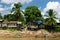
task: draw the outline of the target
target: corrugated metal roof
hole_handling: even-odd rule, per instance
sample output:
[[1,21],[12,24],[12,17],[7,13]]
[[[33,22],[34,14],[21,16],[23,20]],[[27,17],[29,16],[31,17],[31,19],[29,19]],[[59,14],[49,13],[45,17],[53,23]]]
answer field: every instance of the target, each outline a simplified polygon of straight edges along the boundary
[[35,22],[42,23],[43,23],[43,20],[38,20]]

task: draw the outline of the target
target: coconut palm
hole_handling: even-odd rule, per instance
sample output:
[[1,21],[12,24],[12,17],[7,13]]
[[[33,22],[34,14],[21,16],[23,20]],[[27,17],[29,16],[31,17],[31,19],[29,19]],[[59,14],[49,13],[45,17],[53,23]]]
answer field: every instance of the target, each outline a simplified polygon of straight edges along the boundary
[[56,12],[54,10],[50,9],[46,12],[49,13],[45,16],[49,17],[45,19],[45,20],[46,25],[50,26],[48,27],[51,28],[57,24],[55,23],[57,23],[55,19],[56,19]]
[[22,12],[20,8],[22,7],[22,5],[19,1],[18,3],[15,3],[14,6],[15,7],[13,7],[11,12],[14,12],[14,14],[13,14],[15,18],[15,21],[23,21],[24,20],[21,13]]

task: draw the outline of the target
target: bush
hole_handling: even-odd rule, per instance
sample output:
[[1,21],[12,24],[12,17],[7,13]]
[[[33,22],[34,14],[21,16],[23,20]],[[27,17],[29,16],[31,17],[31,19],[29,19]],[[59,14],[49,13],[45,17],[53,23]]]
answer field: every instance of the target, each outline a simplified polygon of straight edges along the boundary
[[59,32],[60,32],[60,27],[55,27],[54,31]]
[[5,26],[1,28],[4,30],[6,30],[8,28]]
[[41,29],[45,29],[45,26],[44,25],[40,25],[39,28]]
[[45,29],[49,31],[50,32],[51,31],[56,32],[60,32],[60,27],[56,26],[52,27],[54,26],[45,26]]
[[21,26],[17,27],[18,32],[20,30],[21,31],[25,28],[27,27],[24,26]]
[[25,24],[21,24],[20,25],[19,24],[17,28],[18,32],[19,30],[22,31],[22,29],[26,28]]
[[17,29],[13,27],[11,28],[6,29],[10,31],[15,31]]
[[45,25],[45,29],[50,32],[55,30],[55,26],[53,26]]

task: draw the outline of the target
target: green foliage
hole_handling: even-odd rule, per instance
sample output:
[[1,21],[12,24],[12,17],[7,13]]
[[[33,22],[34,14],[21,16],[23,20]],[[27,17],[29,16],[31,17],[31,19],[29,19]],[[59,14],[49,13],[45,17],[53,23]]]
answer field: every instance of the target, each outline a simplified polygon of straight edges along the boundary
[[4,15],[4,20],[10,21],[14,21],[15,19],[13,14],[6,14],[8,15]]
[[11,13],[14,12],[13,14],[10,14],[4,15],[4,19],[8,21],[19,21],[23,23],[24,25],[25,23],[25,21],[23,15],[22,16],[21,12],[24,13],[24,12],[19,9],[23,6],[22,5],[21,3],[15,3],[13,9],[12,7]]
[[37,8],[39,7],[33,6],[27,6],[25,10],[26,21],[28,22],[32,22],[34,20],[42,19],[41,11]]
[[56,13],[51,9],[50,9],[46,12],[49,14],[45,16],[49,17],[45,19],[45,24],[51,26],[57,25],[55,24],[57,23],[55,19],[56,19]]
[[[13,14],[9,14],[5,15],[4,16],[4,20],[11,21],[18,21],[22,22],[22,26],[24,23],[25,25],[27,21],[28,24],[30,22],[31,23],[35,20],[43,20],[43,17],[40,10],[39,10],[37,6],[27,6],[24,12],[21,10],[22,5],[19,1],[18,3],[15,3],[13,9],[12,7],[11,13],[14,12]],[[48,25],[47,29],[53,28],[53,26],[55,31],[60,31],[60,28],[54,26],[58,25],[55,23],[57,23],[55,19],[56,19],[56,12],[54,10],[50,9],[46,12],[49,13],[45,16],[47,17],[45,20],[45,24]],[[19,30],[21,30],[25,28],[26,27],[20,26],[16,27],[18,28],[8,28],[8,29],[12,31],[16,29]],[[39,28],[43,29],[46,28],[42,25],[40,25]],[[24,19],[23,14],[22,16],[21,12],[25,15],[26,21]],[[2,15],[1,14],[0,12],[0,19],[3,19]],[[3,27],[2,29],[6,30],[7,28],[8,27]]]
[[22,28],[22,24],[19,24],[17,28],[18,31],[23,29],[20,28]]
[[15,31],[17,29],[13,27],[14,28],[7,28],[7,30],[11,31]]
[[4,19],[3,18],[1,14],[0,12],[0,19]]
[[11,12],[14,12],[14,15],[13,13],[15,21],[21,21],[22,17],[20,9],[22,7],[21,3],[15,3],[14,6],[15,7],[13,7]]
[[1,28],[4,30],[6,30],[8,28],[5,26]]
[[60,32],[60,27],[55,27],[54,30],[56,32]]
[[41,29],[45,29],[45,26],[44,25],[40,25],[39,28]]
[[18,31],[22,31],[25,27],[26,28],[25,24],[18,26],[17,29]]
[[19,2],[17,3],[15,3],[13,8],[12,8],[11,12],[15,11],[20,10],[20,9],[22,6],[23,5]]
[[24,12],[19,9],[23,6],[22,5],[21,3],[15,3],[13,9],[12,7],[12,12],[14,12],[13,16],[14,14],[14,19],[15,21],[19,21],[24,22],[24,19],[21,13],[22,12]]

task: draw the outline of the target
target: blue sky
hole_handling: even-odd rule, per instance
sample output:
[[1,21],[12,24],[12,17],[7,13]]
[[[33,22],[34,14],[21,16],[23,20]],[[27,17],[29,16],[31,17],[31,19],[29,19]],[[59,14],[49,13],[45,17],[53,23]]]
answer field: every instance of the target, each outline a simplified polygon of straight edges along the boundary
[[[23,10],[28,6],[34,5],[38,7],[42,12],[43,16],[48,9],[53,9],[57,11],[59,14],[60,12],[59,13],[60,4],[60,0],[0,0],[0,11],[3,15],[6,14],[10,13],[10,12],[12,8],[14,3],[21,2],[22,4],[22,8],[21,9]],[[60,14],[57,15],[60,16]],[[56,6],[55,7],[55,5],[56,5]],[[59,8],[58,9],[58,7],[59,7]]]
[[40,8],[42,8],[39,10],[43,10],[46,6],[47,3],[51,1],[52,2],[60,2],[60,0],[34,0],[28,4],[24,4],[23,7],[24,10],[26,6],[35,5]]
[[[28,6],[29,6],[33,5],[38,7],[41,12],[42,15],[45,15],[46,13],[46,11],[49,11],[47,10],[52,9],[57,12],[57,13],[56,17],[59,18],[60,18],[60,0],[0,0],[0,11],[2,14],[3,15],[12,13],[11,12],[11,10],[14,5],[13,6],[14,3],[21,2],[22,4],[22,6],[21,10],[23,10]],[[58,19],[57,22],[59,22]],[[45,16],[44,18],[46,18]]]

